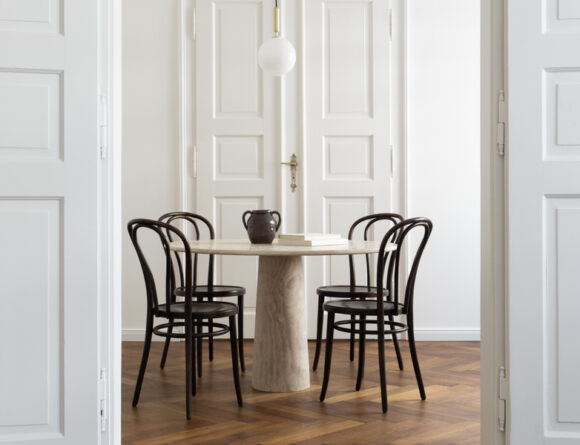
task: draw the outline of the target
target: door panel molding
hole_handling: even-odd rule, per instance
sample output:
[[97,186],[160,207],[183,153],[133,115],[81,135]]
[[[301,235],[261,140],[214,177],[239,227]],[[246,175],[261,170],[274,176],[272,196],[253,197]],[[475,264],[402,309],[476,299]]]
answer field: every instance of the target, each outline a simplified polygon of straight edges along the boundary
[[[7,434],[56,438],[63,434],[61,423],[63,419],[64,397],[63,337],[60,327],[63,320],[63,304],[64,288],[62,280],[64,247],[61,235],[63,229],[62,198],[27,198],[26,199],[0,198],[0,218],[2,225],[0,244],[4,252],[12,252],[11,261],[2,261],[2,273],[15,279],[2,281],[2,293],[7,296],[14,296],[10,304],[12,313],[27,313],[28,328],[23,331],[21,317],[8,317],[0,326],[0,334],[6,341],[3,350],[3,356],[13,358],[0,363],[0,373],[3,377],[0,388],[3,400],[11,401],[9,410],[3,410],[0,436]],[[27,370],[26,385],[19,384],[23,369]],[[16,332],[20,332],[19,341],[8,341]],[[23,230],[27,239],[13,236]],[[31,306],[37,310],[30,311]]]

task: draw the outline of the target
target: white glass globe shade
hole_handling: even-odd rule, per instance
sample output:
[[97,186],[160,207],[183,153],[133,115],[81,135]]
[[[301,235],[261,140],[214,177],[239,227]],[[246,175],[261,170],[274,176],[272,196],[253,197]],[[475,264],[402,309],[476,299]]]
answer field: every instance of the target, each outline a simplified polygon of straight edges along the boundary
[[264,42],[261,46],[258,52],[258,62],[261,68],[266,72],[275,76],[280,76],[285,74],[292,69],[296,61],[296,51],[292,44],[284,38],[276,37]]

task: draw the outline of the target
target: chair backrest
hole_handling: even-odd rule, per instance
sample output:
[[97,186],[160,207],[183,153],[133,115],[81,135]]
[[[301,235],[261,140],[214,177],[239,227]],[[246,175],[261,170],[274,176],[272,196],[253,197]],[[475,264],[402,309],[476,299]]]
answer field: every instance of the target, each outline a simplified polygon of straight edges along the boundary
[[[186,291],[186,295],[191,294],[192,284],[192,268],[191,251],[190,246],[185,236],[179,229],[166,223],[159,221],[147,219],[134,219],[128,222],[127,227],[129,235],[137,254],[143,273],[147,293],[148,309],[154,312],[158,309],[160,303],[158,297],[157,289],[153,273],[148,260],[141,245],[138,234],[142,231],[149,231],[155,233],[158,237],[165,261],[165,304],[169,305],[174,302],[175,274],[173,261],[169,244],[170,240],[167,234],[171,234],[173,239],[180,240],[183,244],[185,255],[184,254],[185,261],[183,262],[185,278],[183,285],[191,291]],[[190,298],[186,298],[186,307],[189,303]]]
[[[369,240],[370,232],[374,225],[379,222],[387,222],[390,227],[402,222],[404,218],[400,215],[395,213],[377,213],[365,216],[358,219],[352,224],[349,230],[348,235],[348,240],[357,239]],[[354,255],[349,255],[349,265],[350,285],[352,286],[356,285],[356,280],[354,262]],[[370,254],[365,254],[366,268],[366,285],[371,287],[371,267]]]
[[[165,222],[170,225],[175,226],[178,222],[183,222],[192,229],[188,235],[189,239],[195,240],[210,239],[215,239],[215,232],[211,222],[201,215],[189,212],[170,212],[159,217],[159,221]],[[174,252],[177,265],[176,269],[178,270],[180,285],[184,286],[184,270],[181,258],[183,257],[178,252]],[[210,288],[213,284],[214,270],[214,255],[210,254],[208,261],[208,269],[207,284]],[[198,276],[197,272],[198,266],[198,254],[193,254],[192,278],[194,286],[198,284]],[[173,241],[171,233],[167,231],[167,235],[170,241]]]
[[[392,227],[383,238],[378,256],[377,269],[377,283],[386,283],[384,288],[383,285],[377,287],[377,302],[379,314],[382,314],[382,309],[385,293],[385,286],[388,293],[388,300],[393,301],[396,307],[402,303],[401,313],[406,314],[412,313],[415,282],[420,261],[433,227],[432,222],[426,218],[418,217],[405,220]],[[399,282],[401,277],[400,266],[404,256],[402,255],[409,240],[409,234],[418,230],[421,237],[419,243],[409,257],[411,266],[406,281],[404,298],[400,298],[401,287]],[[397,249],[390,251],[384,251],[389,243],[396,243]]]

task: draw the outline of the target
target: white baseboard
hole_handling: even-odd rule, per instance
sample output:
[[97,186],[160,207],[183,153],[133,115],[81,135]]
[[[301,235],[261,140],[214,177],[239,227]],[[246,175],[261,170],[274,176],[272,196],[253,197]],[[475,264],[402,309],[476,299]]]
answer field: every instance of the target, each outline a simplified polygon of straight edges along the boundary
[[[415,329],[415,337],[416,341],[421,341],[425,342],[432,341],[447,341],[451,342],[464,341],[473,341],[477,342],[480,341],[480,330],[427,330]],[[349,334],[346,333],[336,332],[335,338],[340,339],[345,339],[349,338]],[[399,339],[405,340],[408,336],[404,333],[399,335]],[[372,340],[376,339],[376,335],[369,335],[367,340]],[[386,339],[390,340],[391,336],[387,334]]]
[[[421,329],[415,329],[415,336],[417,341],[480,341],[480,330],[445,330],[439,329],[435,330]],[[122,329],[122,341],[143,341],[144,337],[144,329]],[[255,317],[252,313],[250,317],[246,317],[244,328],[244,334],[245,338],[249,339],[253,338],[253,322]],[[164,341],[164,338],[153,335],[153,341]],[[336,338],[348,338],[347,334],[341,335],[336,334]]]
[[[144,341],[145,335],[145,329],[122,329],[122,341],[137,341],[141,342]],[[152,341],[164,341],[164,338],[159,336],[153,335]]]
[[415,340],[420,341],[480,341],[480,330],[453,329],[453,330],[436,329],[432,330],[426,329],[415,329]]

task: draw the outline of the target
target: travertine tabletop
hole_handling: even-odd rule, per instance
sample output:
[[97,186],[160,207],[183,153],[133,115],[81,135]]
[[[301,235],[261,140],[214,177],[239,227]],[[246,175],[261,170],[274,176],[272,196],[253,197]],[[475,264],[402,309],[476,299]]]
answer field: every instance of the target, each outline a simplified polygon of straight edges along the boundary
[[[379,251],[380,245],[380,241],[357,241],[353,240],[345,244],[318,246],[302,246],[280,245],[275,241],[271,244],[252,244],[246,239],[218,239],[215,240],[189,241],[192,252],[199,253],[235,255],[276,256],[291,256],[336,255],[355,254],[374,253]],[[172,250],[183,251],[183,247],[179,241],[171,243]]]

